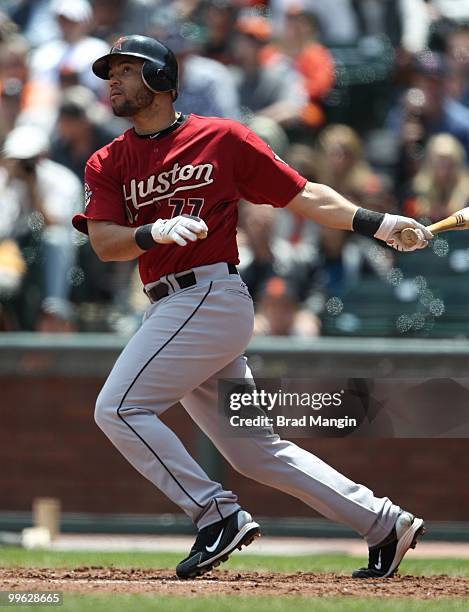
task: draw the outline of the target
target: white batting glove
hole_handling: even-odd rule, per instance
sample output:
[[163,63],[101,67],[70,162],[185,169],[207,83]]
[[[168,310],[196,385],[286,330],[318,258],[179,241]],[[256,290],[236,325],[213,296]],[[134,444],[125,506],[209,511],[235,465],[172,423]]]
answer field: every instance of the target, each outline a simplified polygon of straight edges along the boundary
[[151,231],[152,236],[155,241],[161,244],[177,243],[180,246],[186,246],[188,241],[194,242],[198,239],[205,238],[207,234],[208,230],[207,226],[203,220],[197,217],[191,217],[182,215],[169,219],[159,219],[154,222]]
[[[407,217],[385,213],[383,221],[374,236],[383,241],[393,248],[400,251],[412,251],[424,248],[428,245],[428,240],[433,239],[433,234],[424,226],[414,219]],[[415,245],[410,246],[405,244],[401,239],[400,232],[404,229],[409,227],[415,229],[419,239]]]

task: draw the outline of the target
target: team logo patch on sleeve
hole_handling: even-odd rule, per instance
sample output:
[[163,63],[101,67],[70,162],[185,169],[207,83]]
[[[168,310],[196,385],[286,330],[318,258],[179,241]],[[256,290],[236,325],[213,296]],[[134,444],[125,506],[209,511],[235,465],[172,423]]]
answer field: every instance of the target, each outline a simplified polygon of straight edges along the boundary
[[85,209],[87,208],[90,202],[92,196],[92,192],[88,183],[85,183],[84,186],[84,197]]

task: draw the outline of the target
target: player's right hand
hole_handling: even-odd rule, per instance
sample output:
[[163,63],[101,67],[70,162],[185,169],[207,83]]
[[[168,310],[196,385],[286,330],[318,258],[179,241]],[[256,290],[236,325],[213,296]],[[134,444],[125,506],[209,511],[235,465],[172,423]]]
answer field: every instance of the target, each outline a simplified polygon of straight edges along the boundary
[[181,215],[170,219],[158,219],[153,225],[151,231],[152,237],[157,243],[164,244],[176,243],[180,246],[186,246],[188,241],[194,242],[199,238],[205,238],[207,234],[208,230],[207,226],[203,220],[198,218]]

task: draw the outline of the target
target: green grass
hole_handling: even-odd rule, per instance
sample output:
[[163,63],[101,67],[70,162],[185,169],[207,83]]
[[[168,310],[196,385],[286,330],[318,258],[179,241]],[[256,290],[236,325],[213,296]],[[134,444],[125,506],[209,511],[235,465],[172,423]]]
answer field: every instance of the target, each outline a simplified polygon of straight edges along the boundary
[[[175,553],[119,552],[83,552],[29,551],[19,548],[0,548],[0,566],[60,567],[103,566],[173,569],[184,555]],[[366,563],[365,557],[354,557],[336,554],[323,555],[279,556],[234,554],[221,568],[241,570],[284,572],[332,572],[340,574],[350,574],[352,570]],[[403,562],[400,568],[402,574],[424,575],[445,574],[450,575],[469,576],[469,559],[412,559],[411,552]]]
[[393,599],[388,601],[372,599],[339,597],[317,598],[287,597],[283,598],[262,596],[258,597],[237,596],[225,597],[195,597],[136,595],[126,595],[102,596],[98,595],[80,596],[64,594],[64,605],[58,608],[34,608],[38,610],[46,610],[50,612],[55,609],[59,612],[137,612],[155,611],[174,612],[288,612],[328,612],[332,611],[351,612],[376,611],[379,605],[379,612],[454,612],[462,612],[468,609],[469,599],[452,599],[422,601],[405,599]]

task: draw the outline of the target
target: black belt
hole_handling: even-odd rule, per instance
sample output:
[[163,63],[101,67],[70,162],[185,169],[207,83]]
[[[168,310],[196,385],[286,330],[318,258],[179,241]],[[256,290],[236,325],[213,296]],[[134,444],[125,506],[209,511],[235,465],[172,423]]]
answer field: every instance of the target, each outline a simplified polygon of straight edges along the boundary
[[[165,282],[160,282],[150,289],[145,291],[146,294],[153,303],[169,295],[169,285]],[[195,273],[192,270],[178,276],[174,277],[180,289],[185,289],[196,285],[197,281]],[[228,273],[231,274],[238,274],[236,266],[231,263],[227,263]]]

